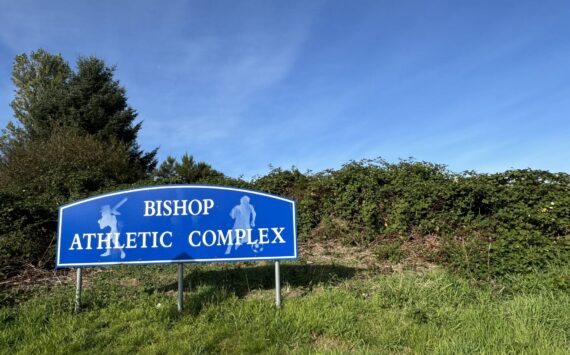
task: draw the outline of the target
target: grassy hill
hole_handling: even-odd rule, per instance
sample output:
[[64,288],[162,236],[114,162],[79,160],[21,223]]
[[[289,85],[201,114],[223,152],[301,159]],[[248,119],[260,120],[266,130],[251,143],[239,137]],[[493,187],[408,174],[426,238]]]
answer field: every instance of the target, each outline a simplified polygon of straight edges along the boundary
[[135,352],[156,354],[181,353],[437,353],[455,354],[460,353],[566,353],[570,345],[570,295],[561,275],[570,275],[569,269],[557,269],[507,278],[502,281],[479,283],[422,261],[409,259],[393,263],[362,249],[328,244],[304,244],[300,261],[282,263],[283,309],[274,309],[273,268],[271,263],[208,264],[186,265],[186,284],[184,310],[180,315],[176,309],[176,266],[136,266],[87,269],[82,312],[77,317],[73,313],[74,288],[73,281],[74,272],[52,276],[51,287],[36,287],[25,292],[13,288],[2,291],[14,301],[0,310],[0,351],[7,354],[54,353],[90,353],[119,354]]

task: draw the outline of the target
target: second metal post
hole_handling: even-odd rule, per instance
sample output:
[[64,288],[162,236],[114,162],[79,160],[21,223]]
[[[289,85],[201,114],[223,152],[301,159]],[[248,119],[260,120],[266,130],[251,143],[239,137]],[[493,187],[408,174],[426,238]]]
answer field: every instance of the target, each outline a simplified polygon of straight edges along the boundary
[[281,308],[281,293],[280,274],[280,263],[279,261],[275,261],[275,300],[276,308]]
[[183,264],[181,263],[179,264],[178,265],[178,305],[177,303],[178,312],[182,312],[183,302],[183,271],[184,273]]
[[77,314],[80,312],[81,304],[82,282],[82,268],[77,268],[76,271],[76,284],[75,305],[75,314]]

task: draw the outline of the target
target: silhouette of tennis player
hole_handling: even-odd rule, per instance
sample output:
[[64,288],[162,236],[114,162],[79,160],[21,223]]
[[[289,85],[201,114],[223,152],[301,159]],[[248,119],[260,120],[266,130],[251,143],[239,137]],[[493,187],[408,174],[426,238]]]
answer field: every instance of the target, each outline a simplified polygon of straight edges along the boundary
[[[240,200],[240,204],[233,207],[230,213],[230,217],[234,220],[234,225],[233,227],[234,231],[237,229],[247,230],[248,229],[255,226],[255,222],[256,214],[254,207],[249,203],[251,199],[247,196],[243,196]],[[230,239],[235,246],[236,251],[239,246],[235,237],[235,232],[231,234]],[[230,254],[231,249],[231,245],[229,242],[225,254],[226,255]]]
[[[125,198],[112,208],[108,205],[102,206],[101,211],[101,217],[98,221],[99,227],[102,229],[109,227],[112,238],[113,248],[120,250],[120,258],[124,259],[126,255],[119,243],[118,239],[119,235],[117,225],[117,220],[116,216],[121,214],[116,210],[128,200]],[[108,247],[105,253],[101,254],[102,258],[103,257],[109,256],[111,252],[111,247],[107,244]]]

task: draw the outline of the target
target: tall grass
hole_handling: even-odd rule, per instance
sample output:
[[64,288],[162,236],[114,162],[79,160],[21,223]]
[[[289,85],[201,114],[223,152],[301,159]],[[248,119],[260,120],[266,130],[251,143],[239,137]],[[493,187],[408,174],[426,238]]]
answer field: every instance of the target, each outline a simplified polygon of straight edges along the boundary
[[254,265],[228,266],[190,266],[186,282],[193,286],[185,292],[185,308],[181,315],[176,311],[175,272],[173,267],[127,267],[111,268],[87,275],[83,313],[73,316],[73,286],[69,285],[38,293],[13,306],[0,309],[0,350],[5,354],[54,353],[220,353],[347,352],[370,353],[540,353],[547,354],[566,353],[570,347],[570,294],[547,283],[539,275],[519,277],[503,285],[477,285],[440,269],[422,273],[407,272],[384,275],[373,275],[346,266],[284,264],[284,308],[274,310],[271,267]]

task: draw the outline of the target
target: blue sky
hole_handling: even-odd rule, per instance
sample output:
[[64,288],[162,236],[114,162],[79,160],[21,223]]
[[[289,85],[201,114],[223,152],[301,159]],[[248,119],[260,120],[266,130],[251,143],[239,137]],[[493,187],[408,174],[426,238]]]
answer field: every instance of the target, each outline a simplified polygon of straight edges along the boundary
[[0,2],[0,127],[13,118],[9,103],[14,96],[9,74],[15,54],[41,48],[61,54],[72,63],[78,55],[95,55],[117,66],[116,77],[126,87],[130,103],[145,123],[138,139],[145,150],[160,146],[159,159],[189,153],[229,175],[249,177],[268,172],[268,165],[316,170],[338,167],[351,159],[382,157],[392,161],[409,157],[448,165],[451,170],[501,171],[513,167],[570,172],[570,1],[200,1],[21,1]]

